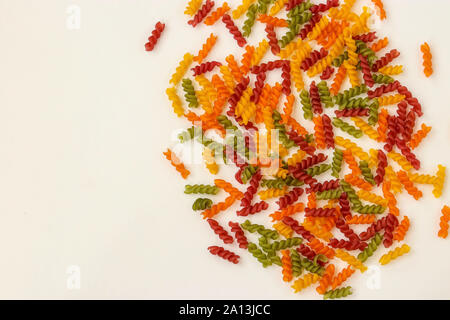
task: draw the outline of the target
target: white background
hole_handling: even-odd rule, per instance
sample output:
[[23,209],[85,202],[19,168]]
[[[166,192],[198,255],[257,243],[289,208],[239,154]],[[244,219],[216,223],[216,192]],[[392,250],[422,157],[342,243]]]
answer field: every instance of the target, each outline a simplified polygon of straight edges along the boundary
[[[189,125],[174,116],[164,93],[171,75],[185,51],[195,53],[212,30],[221,37],[213,57],[222,58],[236,45],[220,23],[212,29],[202,26],[194,29],[186,24],[187,18],[183,13],[186,1],[136,0],[0,0],[0,221],[0,298],[52,298],[217,299],[292,299],[319,298],[312,288],[301,294],[294,294],[290,286],[282,282],[279,268],[264,269],[247,253],[232,246],[242,257],[240,265],[232,265],[209,254],[205,247],[220,243],[203,220],[189,209],[195,197],[183,194],[184,182],[161,155],[167,146],[173,146],[173,131]],[[418,151],[425,172],[434,174],[438,163],[450,166],[448,142],[450,135],[448,95],[450,68],[448,62],[450,47],[448,38],[450,1],[399,0],[384,0],[388,18],[383,24],[375,23],[380,35],[386,35],[402,55],[398,61],[405,65],[405,73],[400,78],[422,102],[425,114],[421,121],[433,126],[433,131]],[[423,187],[425,197],[418,203],[407,195],[400,196],[400,210],[411,218],[412,225],[406,239],[412,248],[410,254],[380,269],[380,289],[374,290],[365,284],[369,276],[358,273],[348,282],[356,291],[350,299],[450,298],[450,242],[437,237],[440,209],[449,198],[448,187],[442,199],[432,197],[431,188]],[[432,47],[436,72],[430,80],[423,77],[419,45],[427,40]],[[167,23],[167,29],[153,53],[144,52],[144,44],[158,19]],[[68,291],[66,269],[72,265],[80,266],[81,289]],[[81,10],[81,29],[69,30],[66,26],[69,5],[77,5]],[[194,171],[188,183],[212,183],[203,165],[189,167]],[[261,29],[255,29],[252,44],[262,37]],[[382,252],[378,252],[367,265],[375,265]]]

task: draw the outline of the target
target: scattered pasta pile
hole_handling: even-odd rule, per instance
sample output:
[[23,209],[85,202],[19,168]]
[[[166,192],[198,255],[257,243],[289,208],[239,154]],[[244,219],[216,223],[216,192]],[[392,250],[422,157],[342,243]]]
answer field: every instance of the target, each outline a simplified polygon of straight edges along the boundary
[[[317,283],[316,291],[326,299],[346,297],[352,293],[352,288],[343,284],[356,272],[365,272],[367,260],[382,246],[387,251],[378,261],[382,266],[410,251],[410,246],[402,244],[411,222],[397,206],[396,195],[405,192],[418,201],[423,195],[418,185],[431,184],[435,198],[441,197],[445,178],[445,167],[439,165],[436,174],[420,173],[421,163],[414,151],[432,129],[423,123],[417,124],[423,113],[421,104],[405,85],[391,77],[402,73],[404,67],[392,64],[401,52],[387,49],[389,41],[369,29],[368,22],[372,12],[366,6],[359,12],[353,9],[356,0],[328,0],[324,2],[305,0],[244,0],[234,10],[224,1],[219,8],[214,1],[190,0],[184,12],[191,17],[188,24],[194,27],[202,25],[215,26],[220,31],[227,29],[242,52],[242,57],[230,54],[222,61],[207,60],[220,37],[212,33],[197,54],[186,53],[171,78],[167,94],[176,115],[185,118],[194,125],[178,136],[182,143],[193,142],[203,144],[203,157],[206,169],[214,176],[220,173],[219,161],[237,168],[233,178],[212,178],[209,183],[186,185],[184,193],[204,195],[193,203],[193,209],[198,210],[220,240],[228,246],[236,241],[239,248],[247,251],[264,267],[279,266],[281,278],[297,292]],[[213,245],[207,249],[210,253],[236,264],[241,257],[230,248]],[[186,180],[190,172],[170,148],[163,154]],[[261,23],[266,31],[254,47],[247,41],[256,23]],[[439,236],[446,238],[450,211],[447,206],[443,211]],[[431,75],[431,56],[428,45],[422,47],[427,62],[425,66],[427,76]],[[372,0],[381,19],[387,17],[382,2]],[[260,222],[263,216],[271,226],[254,223],[248,218],[257,216]],[[222,192],[228,194],[222,202],[210,199]],[[226,224],[215,220],[219,216],[220,220],[229,218]],[[163,30],[160,24],[154,39]],[[272,83],[269,78],[279,77],[279,81]],[[236,204],[240,208],[224,212]],[[183,89],[186,106],[180,98]],[[369,139],[374,148],[367,148]]]

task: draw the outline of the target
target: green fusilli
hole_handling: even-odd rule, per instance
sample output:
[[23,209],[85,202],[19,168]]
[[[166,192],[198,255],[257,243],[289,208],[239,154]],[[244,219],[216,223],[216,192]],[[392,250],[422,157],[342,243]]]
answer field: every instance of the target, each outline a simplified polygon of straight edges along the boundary
[[186,184],[184,193],[189,194],[208,194],[215,195],[219,192],[219,188],[218,187],[214,185],[209,185],[197,184],[195,185],[187,185]]

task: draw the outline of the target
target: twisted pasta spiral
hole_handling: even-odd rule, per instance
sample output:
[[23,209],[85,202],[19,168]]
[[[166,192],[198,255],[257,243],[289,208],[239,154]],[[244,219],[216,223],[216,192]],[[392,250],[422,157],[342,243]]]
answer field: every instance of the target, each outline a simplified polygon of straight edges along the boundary
[[212,219],[207,219],[207,221],[214,233],[218,235],[221,240],[226,244],[234,243],[233,242],[233,237],[231,237],[228,233],[216,220]]
[[370,138],[373,140],[378,141],[380,141],[380,138],[378,132],[375,130],[367,123],[362,119],[358,117],[352,117],[351,119],[360,130]]
[[304,259],[302,259],[301,264],[304,269],[312,273],[319,274],[317,275],[322,276],[324,272],[324,268],[317,264],[306,258]]
[[224,2],[223,5],[210,14],[204,21],[205,25],[209,25],[209,26],[214,24],[219,20],[220,20],[222,16],[230,10],[230,8],[227,2]]
[[257,245],[249,241],[247,249],[263,266],[265,268],[268,266],[272,265],[272,263],[271,259],[258,248]]
[[327,190],[322,192],[318,192],[317,195],[317,199],[320,200],[334,199],[338,199],[341,197],[342,191],[338,189],[333,189],[335,190]]
[[304,181],[308,184],[313,184],[317,183],[317,181],[311,177],[319,175],[328,171],[331,167],[331,165],[326,164],[322,164],[317,166],[316,166],[306,169],[306,175],[307,176],[303,175]]
[[359,164],[360,169],[363,176],[366,181],[373,185],[375,185],[375,181],[371,170],[369,167],[368,162],[363,160]]
[[394,81],[395,80],[391,77],[387,75],[381,74],[372,74],[373,79],[375,83],[380,84],[392,84]]
[[337,299],[341,298],[346,297],[352,294],[352,287],[348,286],[349,287],[345,287],[329,291],[324,294],[324,298],[325,300],[330,299]]
[[339,178],[342,165],[342,163],[344,155],[343,151],[337,148],[336,148],[333,154],[332,169],[332,173],[331,175],[336,178]]
[[303,203],[296,203],[298,204],[288,206],[279,211],[277,211],[269,215],[271,218],[272,216],[272,221],[281,220],[285,217],[290,216],[296,213],[301,212],[305,209],[305,208]]
[[183,58],[180,62],[178,68],[177,66],[176,71],[172,76],[170,80],[170,83],[176,86],[181,80],[182,79],[192,63],[193,59],[194,58],[192,54],[188,53],[186,53]]
[[240,225],[243,229],[248,231],[252,233],[257,232],[263,236],[274,240],[278,238],[278,234],[276,231],[268,229],[261,225],[256,224],[252,224],[249,220],[246,220],[245,222]]
[[405,98],[405,96],[400,94],[395,94],[397,95],[392,95],[380,97],[378,98],[378,102],[380,106],[387,106],[396,104],[404,100]]
[[386,206],[388,205],[388,201],[382,197],[367,191],[363,190],[359,190],[357,193],[358,197],[362,199],[373,203],[382,206]]
[[334,118],[332,122],[335,127],[339,128],[343,131],[346,132],[356,138],[360,138],[364,135],[362,131],[358,129],[344,121],[339,118]]
[[392,261],[393,260],[409,252],[410,251],[410,247],[406,244],[404,244],[400,247],[398,247],[393,250],[389,251],[389,252],[381,257],[379,261],[381,265],[385,265]]
[[325,294],[326,290],[331,286],[333,277],[335,272],[335,267],[333,264],[329,264],[325,270],[324,274],[319,283],[319,285],[316,289],[316,291],[320,294]]
[[207,248],[211,254],[216,255],[235,264],[237,264],[239,261],[239,256],[230,251],[226,250],[222,247],[216,246],[211,246]]
[[335,143],[340,146],[346,149],[349,149],[352,153],[354,155],[360,159],[362,160],[369,161],[369,157],[367,153],[362,150],[361,148],[351,141],[347,139],[343,138],[339,136],[335,136]]
[[211,208],[213,201],[207,198],[199,198],[197,199],[196,199],[192,206],[192,209],[196,211],[199,210],[203,210]]
[[349,267],[345,268],[333,278],[332,284],[331,286],[333,291],[335,289],[347,280],[355,271],[356,270],[351,267],[353,266],[347,266]]
[[409,144],[412,150],[418,147],[421,142],[428,134],[431,130],[432,128],[427,126],[424,124],[422,124],[421,129],[422,130],[417,131],[417,133],[412,136],[410,141]]
[[387,66],[380,69],[379,72],[385,75],[398,75],[402,73],[403,73],[403,66],[401,65],[397,65],[393,66]]
[[403,185],[408,193],[412,196],[417,200],[423,196],[422,192],[414,186],[413,182],[410,180],[406,172],[404,171],[400,171],[397,174],[397,178],[398,176],[399,180]]
[[267,238],[261,236],[260,241],[260,245],[263,250],[267,252],[271,251],[275,251],[284,250],[298,245],[302,243],[303,239],[295,237],[296,238],[289,238],[285,240],[276,241],[271,244],[267,243]]
[[199,105],[194,87],[192,81],[189,79],[183,79],[182,82],[182,86],[185,93],[185,97],[187,102],[189,103],[189,107],[194,108],[198,107]]
[[190,0],[188,3],[184,12],[186,15],[193,16],[200,8],[202,4],[203,0]]
[[367,268],[363,263],[353,256],[351,255],[347,252],[340,249],[337,249],[336,252],[336,257],[347,263],[351,266],[361,271],[362,273],[366,271],[368,269]]
[[376,233],[375,235],[369,243],[368,245],[357,257],[361,262],[365,262],[369,257],[373,255],[373,254],[381,243],[383,238],[380,234]]
[[203,217],[204,219],[211,218],[219,213],[219,212],[224,211],[233,205],[233,204],[237,199],[235,196],[231,195],[224,200],[226,201],[220,202],[214,205],[202,212]]
[[432,57],[431,50],[429,44],[425,42],[425,43],[421,45],[421,48],[420,48],[423,54],[423,58],[424,74],[427,76],[425,77],[429,77],[433,74],[432,61]]
[[215,195],[218,193],[219,189],[217,186],[198,184],[196,185],[187,185],[186,184],[184,193],[189,194],[208,194]]
[[297,293],[306,288],[310,286],[320,280],[321,277],[318,275],[314,273],[308,273],[302,278],[297,279],[292,286],[292,289],[293,287],[295,293]]
[[409,228],[410,224],[409,218],[406,216],[405,216],[395,230],[395,232],[393,235],[393,239],[398,241],[402,241],[404,238]]
[[281,221],[279,221],[273,225],[273,228],[281,235],[286,238],[290,238],[292,237],[293,231],[290,227],[286,225]]
[[233,232],[238,243],[240,248],[247,249],[248,243],[248,241],[244,233],[239,224],[234,222],[230,221],[228,225],[231,227],[231,232]]
[[336,73],[335,77],[331,86],[330,93],[334,95],[338,94],[339,91],[344,81],[345,77],[347,73],[346,69],[344,66],[340,66],[337,73]]
[[446,173],[446,167],[442,166],[443,165],[438,165],[438,171],[436,175],[436,181],[434,185],[434,189],[432,192],[435,197],[438,198],[442,196],[442,193],[444,185]]
[[335,251],[332,249],[323,244],[318,240],[316,239],[311,239],[313,240],[309,241],[308,246],[312,249],[318,254],[322,254],[329,258],[329,259],[333,259],[335,255]]
[[302,260],[299,254],[295,249],[291,249],[290,251],[291,255],[292,268],[294,277],[297,277],[301,275],[303,271],[303,268],[301,264],[301,260]]
[[172,103],[172,107],[174,111],[175,114],[179,117],[183,116],[184,114],[184,109],[182,105],[182,103],[178,95],[175,87],[171,87],[166,90],[166,93],[169,99]]
[[397,193],[402,191],[403,187],[397,176],[397,175],[390,165],[385,168],[387,177],[389,179],[391,188],[394,193]]
[[169,149],[167,149],[167,151],[163,153],[167,160],[169,160],[173,167],[182,175],[183,179],[185,179],[190,175],[190,171],[186,169],[184,165],[178,157]]
[[196,13],[192,19],[188,21],[188,24],[193,25],[191,26],[195,27],[200,23],[201,23],[203,19],[207,16],[214,6],[215,5],[214,1],[208,0],[206,0],[206,1],[202,6]]
[[301,103],[303,107],[304,117],[307,120],[312,120],[313,118],[312,105],[308,91],[304,90],[303,89],[300,95]]
[[375,215],[355,215],[346,220],[347,224],[370,224],[374,222],[376,218]]
[[381,50],[386,47],[389,43],[389,41],[387,37],[381,39],[377,42],[372,45],[371,49],[376,52],[380,51]]
[[283,281],[288,282],[292,281],[293,277],[292,262],[290,256],[290,251],[288,250],[284,250],[280,253],[282,253],[282,259],[281,257],[282,267]]
[[438,232],[438,236],[445,239],[448,235],[449,224],[450,218],[450,209],[449,207],[445,205],[442,209],[441,211],[442,213],[440,220],[440,229]]
[[319,21],[314,27],[307,37],[311,40],[313,40],[317,38],[328,25],[330,22],[327,16],[323,16]]

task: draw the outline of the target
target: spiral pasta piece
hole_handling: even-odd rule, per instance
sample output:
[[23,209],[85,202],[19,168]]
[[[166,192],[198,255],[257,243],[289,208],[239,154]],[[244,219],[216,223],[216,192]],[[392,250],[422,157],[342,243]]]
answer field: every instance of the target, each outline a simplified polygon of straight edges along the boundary
[[193,59],[194,58],[192,54],[188,53],[186,53],[183,57],[182,61],[180,61],[179,65],[176,69],[176,71],[172,76],[169,82],[175,86],[179,83],[184,76],[187,71],[192,63]]
[[424,124],[422,124],[421,129],[422,130],[417,131],[411,138],[410,143],[409,141],[409,146],[413,149],[417,148],[420,144],[422,140],[426,138],[428,134],[431,130],[432,128],[427,126]]
[[337,249],[336,252],[336,257],[347,263],[351,266],[361,271],[362,273],[366,271],[368,269],[367,268],[363,263],[353,256],[351,255],[347,252],[340,249]]
[[287,239],[292,237],[293,233],[293,231],[289,226],[285,224],[281,221],[279,221],[273,225],[273,228],[281,235]]
[[180,99],[178,95],[175,87],[171,87],[166,90],[166,93],[169,99],[172,103],[172,107],[174,111],[175,114],[179,117],[183,116],[185,111],[182,105],[181,99]]
[[190,175],[190,171],[186,169],[184,165],[178,157],[169,149],[167,149],[167,151],[163,153],[167,160],[169,160],[173,167],[180,173],[183,178],[184,179],[185,179]]
[[394,193],[398,193],[402,191],[403,187],[403,186],[397,176],[397,175],[390,165],[385,168],[387,178],[390,182],[390,187]]
[[422,53],[423,53],[423,59],[424,73],[426,77],[430,77],[433,73],[432,58],[431,50],[429,44],[425,42],[426,43],[422,44],[420,48]]
[[323,277],[320,280],[319,285],[316,289],[316,290],[318,293],[323,295],[331,285],[332,284],[332,280],[335,272],[335,267],[333,264],[329,264],[325,270]]
[[337,95],[345,79],[347,72],[345,67],[341,65],[339,68],[337,73],[336,74],[330,89],[330,93],[335,96]]
[[352,289],[349,285],[348,287],[345,287],[329,291],[324,294],[324,300],[331,299],[337,299],[345,297],[352,294]]
[[233,19],[238,19],[244,14],[245,14],[250,7],[256,0],[242,0],[242,2],[236,9],[232,11],[232,15]]
[[215,178],[214,183],[218,188],[222,189],[227,192],[230,196],[234,196],[236,199],[240,199],[243,197],[243,193],[236,188],[230,183],[224,180],[220,179],[216,179]]
[[231,9],[226,1],[225,3],[224,1],[223,5],[210,14],[204,21],[205,25],[209,25],[209,26],[214,24],[221,19],[224,14],[228,12]]
[[405,96],[400,94],[395,94],[397,95],[393,95],[380,97],[378,99],[379,106],[387,106],[396,104],[404,100],[405,98]]
[[355,215],[346,220],[347,224],[371,224],[375,222],[376,218],[376,216],[374,215],[367,215],[363,214],[365,215]]
[[197,55],[197,56],[194,57],[193,60],[200,64],[209,54],[214,47],[216,43],[218,38],[212,32],[203,45],[202,48]]
[[282,196],[286,194],[287,192],[287,188],[283,188],[285,189],[269,189],[262,191],[261,190],[258,194],[261,199],[261,200],[265,200],[273,198]]
[[282,263],[282,267],[283,281],[288,282],[292,281],[293,277],[292,263],[289,250],[283,250],[281,251],[282,255],[281,261]]
[[390,76],[394,75],[398,75],[402,73],[403,73],[403,66],[401,65],[397,65],[393,66],[387,66],[380,69],[379,68],[379,72],[385,75],[390,75]]
[[397,176],[405,188],[406,191],[417,200],[421,198],[423,194],[420,190],[415,187],[413,183],[409,178],[406,172],[404,171],[398,171]]
[[338,287],[342,284],[348,279],[350,278],[353,273],[354,275],[355,269],[351,266],[349,266],[345,268],[333,278],[332,284],[331,286],[332,290],[336,289]]
[[398,241],[402,241],[405,237],[410,225],[410,221],[408,217],[406,216],[404,216],[404,217],[400,223],[395,230],[394,234],[393,235],[393,239]]
[[321,116],[317,116],[313,118],[314,126],[314,133],[316,141],[317,147],[320,149],[325,149],[326,146],[325,141],[324,127],[323,125],[322,118]]
[[341,136],[336,136],[335,138],[335,142],[337,145],[350,150],[352,153],[354,155],[360,159],[365,161],[369,161],[369,157],[367,153],[365,152],[358,146],[353,142],[347,139],[340,137]]
[[375,130],[367,123],[362,119],[358,117],[352,117],[351,119],[360,130],[366,135],[373,140],[378,141],[380,141],[380,138],[378,132]]
[[216,255],[220,257],[225,260],[227,260],[235,264],[237,264],[239,261],[240,257],[232,252],[227,250],[222,247],[216,246],[212,246],[208,247],[208,249],[211,254]]
[[450,209],[449,207],[445,205],[442,209],[441,211],[442,213],[439,226],[440,226],[440,230],[438,232],[438,236],[445,239],[448,235],[449,224],[450,218]]
[[381,39],[377,42],[372,45],[371,48],[374,52],[376,52],[380,51],[386,47],[389,43],[389,42],[388,38],[384,37],[386,38]]
[[[276,211],[268,216],[272,217],[272,221],[277,221],[281,220],[285,217],[290,216],[296,213],[301,212],[305,209],[305,207],[303,203],[296,203],[296,204],[288,206],[279,211]],[[278,189],[271,189],[274,190],[280,190]],[[265,197],[264,193],[262,197]],[[263,193],[267,191],[262,191]],[[261,199],[261,194],[260,197]]]
[[438,165],[438,169],[434,186],[434,190],[432,191],[433,195],[437,198],[440,198],[442,195],[445,179],[446,173],[446,167],[442,166],[443,165]]
[[388,201],[382,197],[367,191],[363,190],[359,190],[357,193],[358,197],[359,197],[363,200],[365,200],[378,205],[385,206],[385,208],[388,204]]
[[293,287],[295,293],[297,293],[306,288],[319,281],[321,278],[320,276],[314,273],[308,273],[302,278],[297,279],[292,286],[292,289]]
[[361,170],[352,153],[351,150],[347,149],[343,152],[343,158],[349,167],[349,168],[352,172],[353,175],[358,176],[362,174]]
[[379,12],[378,13],[381,20],[387,19],[386,18],[386,13],[384,9],[384,6],[381,0],[371,0],[378,9]]
[[198,184],[196,185],[187,185],[186,184],[184,193],[187,194],[206,194],[215,195],[219,192],[219,188],[217,186],[213,185],[208,185]]
[[258,65],[262,59],[263,59],[267,52],[269,48],[269,44],[267,40],[265,39],[263,39],[258,45],[255,49],[252,59],[251,64],[253,66]]
[[239,200],[233,195],[232,195],[228,197],[222,202],[220,202],[212,206],[210,207],[212,208],[207,209],[202,212],[203,218],[204,219],[211,218],[218,214],[218,213],[226,210],[233,205],[236,200]]
[[386,254],[381,257],[379,261],[381,265],[385,265],[389,263],[393,260],[409,252],[410,252],[410,247],[406,244],[404,244],[400,247],[398,247],[390,251]]
[[207,198],[199,198],[197,199],[196,199],[192,206],[192,208],[194,211],[203,210],[211,208],[213,201]]
[[203,0],[190,0],[187,5],[184,12],[185,14],[190,16],[194,16],[195,14],[200,8],[202,4]]

